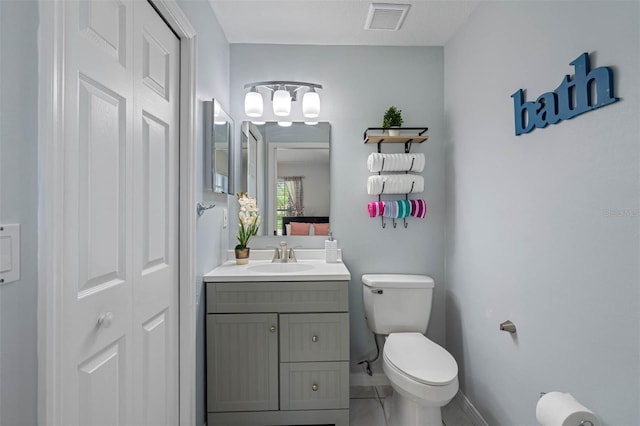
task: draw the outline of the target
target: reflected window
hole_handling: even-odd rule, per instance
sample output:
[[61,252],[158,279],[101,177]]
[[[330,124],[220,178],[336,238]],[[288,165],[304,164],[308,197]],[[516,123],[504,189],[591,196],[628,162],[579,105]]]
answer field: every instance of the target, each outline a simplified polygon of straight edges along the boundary
[[286,176],[277,179],[276,194],[276,230],[282,229],[282,220],[283,216],[294,217],[304,216],[304,192],[303,181],[304,177],[300,176]]
[[285,216],[288,216],[287,210],[287,206],[289,195],[284,179],[278,179],[277,183],[276,192],[276,230],[282,230],[283,224],[282,218]]
[[214,190],[214,192],[220,193],[224,193],[227,191],[228,185],[228,176],[219,173],[215,173]]

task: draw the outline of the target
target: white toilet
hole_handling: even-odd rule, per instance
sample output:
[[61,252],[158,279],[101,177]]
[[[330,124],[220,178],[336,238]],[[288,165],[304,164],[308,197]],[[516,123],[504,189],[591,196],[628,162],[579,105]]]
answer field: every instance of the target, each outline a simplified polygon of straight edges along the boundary
[[383,352],[383,369],[394,390],[391,400],[385,403],[385,412],[390,426],[442,426],[441,407],[449,403],[458,391],[458,367],[456,361],[446,350],[423,335],[427,329],[431,310],[434,282],[432,278],[423,275],[383,274],[366,274],[362,276],[365,314],[368,326],[374,333],[387,335]]

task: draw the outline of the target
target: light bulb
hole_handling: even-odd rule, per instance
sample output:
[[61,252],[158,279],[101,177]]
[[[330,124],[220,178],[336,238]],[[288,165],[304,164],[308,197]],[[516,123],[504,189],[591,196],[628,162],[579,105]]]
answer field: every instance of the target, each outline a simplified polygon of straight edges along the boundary
[[280,116],[289,116],[291,109],[291,97],[288,91],[287,91],[282,88],[274,92],[273,97],[273,111],[275,115]]
[[319,116],[320,110],[320,99],[318,93],[312,90],[313,91],[306,92],[303,97],[302,108],[304,116],[310,118],[315,118]]
[[254,87],[253,91],[248,92],[245,96],[245,114],[250,117],[261,117],[263,113],[263,102],[261,94],[257,92]]

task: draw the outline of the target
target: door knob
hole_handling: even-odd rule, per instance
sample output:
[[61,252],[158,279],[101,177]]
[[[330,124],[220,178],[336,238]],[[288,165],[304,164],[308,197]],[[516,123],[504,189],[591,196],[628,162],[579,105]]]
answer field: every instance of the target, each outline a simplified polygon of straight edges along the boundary
[[319,388],[317,384],[313,384],[312,387],[312,391],[314,391],[314,392],[318,390],[318,388]]
[[113,319],[113,315],[111,312],[107,312],[99,317],[97,323],[99,328],[100,327],[104,328],[108,328],[111,326]]
[[313,335],[312,338],[312,342],[314,342],[314,343],[318,341],[318,337],[317,335]]
[[274,325],[273,324],[270,328],[270,332],[275,333],[277,331],[277,327]]

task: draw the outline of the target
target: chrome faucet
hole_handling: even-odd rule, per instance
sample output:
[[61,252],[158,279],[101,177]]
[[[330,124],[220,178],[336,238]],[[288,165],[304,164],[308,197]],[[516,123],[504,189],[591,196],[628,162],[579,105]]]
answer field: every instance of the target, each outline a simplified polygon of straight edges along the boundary
[[293,248],[287,249],[287,244],[284,240],[280,244],[280,248],[275,248],[274,255],[272,259],[272,263],[278,263],[276,262],[285,263],[289,262],[293,263],[297,263],[297,261]]
[[287,263],[287,259],[288,255],[287,250],[287,244],[285,241],[281,241],[283,242],[280,242],[280,261],[283,263]]

